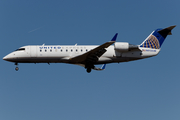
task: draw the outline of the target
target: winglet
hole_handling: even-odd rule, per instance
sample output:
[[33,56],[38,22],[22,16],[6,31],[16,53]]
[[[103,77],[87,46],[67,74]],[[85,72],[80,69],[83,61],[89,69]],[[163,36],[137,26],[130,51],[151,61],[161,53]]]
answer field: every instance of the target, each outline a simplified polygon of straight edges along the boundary
[[103,71],[105,69],[106,65],[107,64],[103,64],[101,68]]
[[93,69],[95,70],[102,71],[100,70],[105,70],[106,64],[103,64],[101,68],[96,68],[95,65]]
[[115,43],[118,33],[116,33],[112,39],[111,41],[114,41]]

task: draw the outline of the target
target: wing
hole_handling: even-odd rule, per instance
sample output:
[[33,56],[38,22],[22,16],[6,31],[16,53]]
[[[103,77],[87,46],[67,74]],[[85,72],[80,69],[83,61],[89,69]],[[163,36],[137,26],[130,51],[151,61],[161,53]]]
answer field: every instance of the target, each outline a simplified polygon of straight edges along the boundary
[[69,62],[72,63],[78,64],[78,63],[82,64],[86,64],[88,61],[88,63],[92,63],[92,64],[98,61],[98,58],[102,56],[107,50],[104,48],[107,48],[115,42],[118,34],[116,33],[112,39],[112,40],[101,45],[81,55],[71,58],[70,58]]

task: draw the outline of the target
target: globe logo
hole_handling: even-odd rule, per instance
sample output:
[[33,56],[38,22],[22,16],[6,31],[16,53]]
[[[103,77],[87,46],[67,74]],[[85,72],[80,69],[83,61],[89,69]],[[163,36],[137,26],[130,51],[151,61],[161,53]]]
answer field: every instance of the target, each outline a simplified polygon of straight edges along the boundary
[[159,49],[160,47],[158,39],[153,35],[152,35],[149,37],[148,38],[140,47],[148,48],[155,49]]

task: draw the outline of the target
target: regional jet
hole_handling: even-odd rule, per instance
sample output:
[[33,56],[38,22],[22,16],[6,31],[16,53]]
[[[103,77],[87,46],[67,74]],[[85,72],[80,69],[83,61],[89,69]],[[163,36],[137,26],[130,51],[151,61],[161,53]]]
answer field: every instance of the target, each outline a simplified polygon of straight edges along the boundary
[[[15,70],[17,71],[19,70],[18,65],[18,63],[65,63],[79,65],[85,68],[88,73],[90,73],[92,69],[97,70],[104,70],[107,63],[117,63],[130,61],[142,59],[147,58],[154,56],[155,56],[160,52],[162,44],[167,36],[167,35],[171,35],[171,30],[176,26],[171,26],[164,29],[157,29],[152,32],[140,45],[136,45],[130,44],[127,42],[116,42],[116,39],[118,34],[116,33],[112,39],[112,40],[101,45],[47,45],[30,45],[21,47],[18,49],[5,56],[5,57],[2,59],[7,61],[14,62],[16,66]],[[94,66],[99,64],[103,64],[101,68],[98,68]]]

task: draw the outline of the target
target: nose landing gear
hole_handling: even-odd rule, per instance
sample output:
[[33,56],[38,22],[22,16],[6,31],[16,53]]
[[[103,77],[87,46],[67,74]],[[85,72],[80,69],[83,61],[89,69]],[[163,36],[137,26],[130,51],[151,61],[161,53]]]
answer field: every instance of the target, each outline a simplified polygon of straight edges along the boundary
[[15,69],[17,72],[19,70],[18,63],[15,63],[16,66]]

